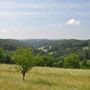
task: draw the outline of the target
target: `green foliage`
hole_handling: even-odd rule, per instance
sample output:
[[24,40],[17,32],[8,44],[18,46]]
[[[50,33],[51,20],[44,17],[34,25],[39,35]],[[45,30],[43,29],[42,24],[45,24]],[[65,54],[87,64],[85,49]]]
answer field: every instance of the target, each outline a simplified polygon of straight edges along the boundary
[[80,60],[79,61],[79,56],[75,54],[72,54],[64,58],[64,67],[67,68],[79,68],[79,64]]
[[58,58],[57,57],[54,61],[55,63],[53,65],[53,66],[58,67],[63,67],[64,57],[63,56]]
[[33,54],[33,50],[31,48],[25,49],[22,48],[17,50],[16,51],[12,57],[12,58],[18,66],[18,68],[17,66],[18,70],[20,70],[22,72],[23,76],[23,81],[25,76],[25,75],[28,71],[32,69],[32,66],[33,68],[36,64],[36,62],[37,56],[34,56]]
[[86,55],[86,59],[90,59],[90,40],[88,44],[88,49],[85,49],[84,51]]
[[54,68],[55,67],[58,67],[58,63],[53,63]]
[[90,48],[87,46],[82,48],[84,49],[82,50],[88,50]]
[[30,45],[19,40],[6,39],[0,39],[0,48],[1,46],[3,50],[14,51],[18,48],[30,48],[31,46]]
[[72,39],[68,40],[64,39],[65,40],[55,40],[41,39],[42,40],[38,39],[33,39],[29,40],[23,40],[23,42],[25,42],[29,44],[35,48],[40,48],[45,47],[41,50],[43,50],[50,55],[51,55],[56,58],[62,56],[67,56],[73,53],[82,52],[84,47],[87,47],[89,42],[89,40],[81,40],[83,41],[79,40]]
[[14,64],[14,61],[12,60],[10,55],[5,55],[5,63],[8,64]]
[[86,59],[82,60],[81,64],[80,65],[80,66],[82,69],[86,69],[88,67],[87,60]]
[[[48,66],[53,67],[51,66],[60,67],[64,67],[62,66],[66,63],[65,62],[64,58],[69,56],[73,53],[78,55],[80,60],[79,62],[80,62],[85,59],[88,60],[86,59],[90,59],[90,40],[77,40],[73,39],[67,40],[66,39],[62,40],[51,40],[45,39],[37,40],[39,39],[25,40],[20,40],[4,39],[0,39],[0,46],[2,47],[3,51],[4,59],[0,59],[1,60],[0,62],[3,63],[14,63],[15,61],[16,60],[12,61],[12,57],[11,59],[13,52],[14,51],[18,48],[28,48],[32,46],[33,48],[34,46],[33,51],[33,56],[35,56],[34,59],[35,59],[37,63],[36,65],[39,66]],[[77,67],[72,65],[71,68],[75,68]],[[77,66],[78,67],[79,67],[78,63]],[[88,49],[85,48],[88,47]],[[17,55],[21,56],[18,54],[17,54]],[[22,58],[25,59],[25,57]],[[71,58],[70,60],[72,60]],[[2,57],[2,54],[1,55]],[[66,65],[65,66],[66,68]]]
[[38,55],[35,57],[36,62],[36,66],[42,66],[42,56],[41,58],[40,54],[36,54]]
[[85,52],[79,52],[76,54],[80,57],[79,58],[81,61],[86,58],[86,56]]
[[61,61],[58,61],[58,67],[63,67],[63,60],[59,60]]
[[90,60],[87,60],[87,63],[90,63]]
[[89,47],[88,52],[88,59],[90,59],[90,41],[88,47]]
[[4,63],[5,61],[5,57],[2,51],[2,48],[0,48],[0,63]]
[[43,55],[42,57],[42,61],[41,62],[42,66],[48,66],[52,67],[53,65],[54,58],[51,56],[47,56]]

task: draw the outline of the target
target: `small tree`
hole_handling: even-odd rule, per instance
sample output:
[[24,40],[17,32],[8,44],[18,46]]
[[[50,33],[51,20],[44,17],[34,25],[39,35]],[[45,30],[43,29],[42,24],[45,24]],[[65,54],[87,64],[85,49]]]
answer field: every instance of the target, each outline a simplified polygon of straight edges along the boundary
[[58,67],[63,67],[64,57],[62,56],[63,57],[59,57],[58,60]]
[[42,62],[41,62],[43,66],[48,66],[52,67],[53,65],[54,58],[51,56],[47,56],[43,55],[42,58]]
[[80,67],[79,63],[80,59],[79,61],[79,56],[75,54],[72,54],[70,55],[65,58],[64,59],[64,67],[67,68],[79,68]]
[[63,60],[59,60],[61,61],[58,61],[58,67],[63,67]]
[[36,63],[35,59],[36,61],[37,58],[35,57],[38,57],[33,55],[33,50],[31,48],[25,49],[22,48],[17,50],[16,51],[12,57],[12,58],[18,66],[17,69],[22,72],[23,77],[23,81],[25,79],[25,75],[28,71],[32,69],[32,67],[34,67]]
[[88,67],[87,60],[86,59],[82,60],[81,64],[80,65],[80,66],[82,69],[86,69]]
[[90,59],[90,41],[88,47],[89,47],[88,52],[88,59]]

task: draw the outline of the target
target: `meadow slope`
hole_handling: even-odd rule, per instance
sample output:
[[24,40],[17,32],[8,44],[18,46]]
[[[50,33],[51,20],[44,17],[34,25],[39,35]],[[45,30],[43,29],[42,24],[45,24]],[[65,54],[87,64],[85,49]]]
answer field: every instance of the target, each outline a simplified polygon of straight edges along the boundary
[[18,71],[16,71],[15,66],[16,65],[11,65],[1,64],[0,67],[0,90],[90,90],[90,70],[73,69],[63,69],[57,68],[41,67],[35,67],[30,71],[26,74],[26,77],[24,82],[22,79],[22,74]]

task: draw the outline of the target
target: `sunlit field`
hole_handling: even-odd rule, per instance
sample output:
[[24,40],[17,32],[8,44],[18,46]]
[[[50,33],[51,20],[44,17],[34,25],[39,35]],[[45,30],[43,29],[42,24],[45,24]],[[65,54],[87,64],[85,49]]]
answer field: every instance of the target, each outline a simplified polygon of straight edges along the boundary
[[57,68],[41,67],[35,67],[30,71],[26,74],[26,77],[24,82],[22,79],[22,74],[18,71],[15,69],[15,65],[9,65],[1,64],[0,67],[0,90],[90,90],[90,70],[73,69],[63,69]]

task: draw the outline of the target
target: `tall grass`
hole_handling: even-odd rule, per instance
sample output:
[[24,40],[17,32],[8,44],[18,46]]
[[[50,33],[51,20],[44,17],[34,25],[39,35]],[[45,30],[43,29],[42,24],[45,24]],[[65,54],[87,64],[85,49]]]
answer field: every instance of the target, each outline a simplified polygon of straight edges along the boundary
[[0,90],[90,90],[90,70],[72,69],[61,69],[57,68],[41,67],[35,67],[30,71],[26,74],[26,78],[24,82],[22,79],[22,74],[20,72],[16,71],[16,70],[14,65],[9,65],[1,64],[0,67]]

